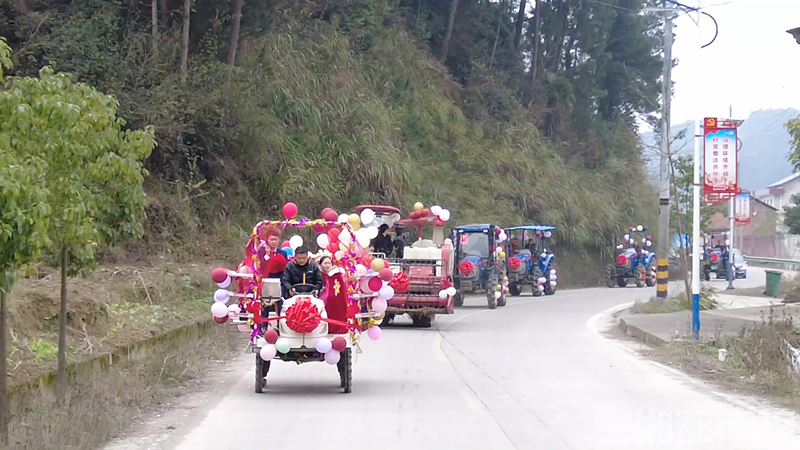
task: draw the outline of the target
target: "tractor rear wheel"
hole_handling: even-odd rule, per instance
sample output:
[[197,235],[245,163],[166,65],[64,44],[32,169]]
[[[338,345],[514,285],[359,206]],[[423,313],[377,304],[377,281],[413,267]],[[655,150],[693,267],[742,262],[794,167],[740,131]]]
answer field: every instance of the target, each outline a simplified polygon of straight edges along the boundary
[[617,284],[619,287],[623,287],[623,288],[627,286],[628,280],[623,276],[618,276],[616,279]]
[[607,287],[612,288],[615,286],[615,271],[613,266],[612,265],[608,265],[606,269],[606,279]]
[[462,293],[458,291],[454,297],[454,306],[458,307],[462,307],[464,302],[464,297]]
[[510,295],[514,296],[518,296],[521,294],[522,290],[522,286],[518,284],[514,283],[509,283],[509,287],[508,285]]

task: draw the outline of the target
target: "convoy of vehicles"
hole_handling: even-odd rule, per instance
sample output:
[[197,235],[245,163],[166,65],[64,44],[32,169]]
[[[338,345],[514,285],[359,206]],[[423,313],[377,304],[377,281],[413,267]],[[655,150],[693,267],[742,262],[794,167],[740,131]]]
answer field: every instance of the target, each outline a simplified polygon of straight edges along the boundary
[[498,246],[498,237],[502,231],[500,227],[492,224],[473,224],[454,227],[455,265],[453,280],[457,291],[455,301],[456,306],[463,305],[464,295],[468,293],[486,293],[488,309],[494,309],[498,306],[505,306],[507,285],[505,253]]

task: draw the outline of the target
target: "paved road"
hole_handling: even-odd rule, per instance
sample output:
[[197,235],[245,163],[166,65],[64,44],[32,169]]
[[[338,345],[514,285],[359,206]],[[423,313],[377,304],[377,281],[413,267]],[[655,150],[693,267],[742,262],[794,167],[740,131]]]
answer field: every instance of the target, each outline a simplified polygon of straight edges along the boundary
[[[161,438],[130,439],[113,444],[107,449],[243,450],[269,448],[284,450],[352,450],[357,448],[418,450],[593,449],[623,450],[628,449],[744,449],[800,448],[800,421],[712,393],[711,389],[656,364],[639,359],[623,345],[599,335],[607,315],[597,314],[620,304],[654,296],[655,288],[561,290],[554,297],[516,297],[505,307],[490,312],[479,298],[473,298],[453,316],[439,318],[433,329],[414,329],[401,325],[385,330],[380,342],[368,342],[354,369],[354,391],[350,395],[341,394],[335,369],[324,364],[292,365],[279,363],[272,369],[268,394],[254,395],[252,358],[240,361],[232,383],[184,418],[174,431],[166,432],[160,424]],[[741,286],[764,285],[764,273],[752,267],[748,279],[736,282]],[[711,283],[723,288],[726,282]]]

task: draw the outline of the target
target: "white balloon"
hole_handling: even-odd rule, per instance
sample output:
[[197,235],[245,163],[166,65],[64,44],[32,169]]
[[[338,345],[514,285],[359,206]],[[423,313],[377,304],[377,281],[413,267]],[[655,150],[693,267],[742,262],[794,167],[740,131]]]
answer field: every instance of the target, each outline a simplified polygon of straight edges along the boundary
[[363,225],[367,225],[373,222],[375,218],[375,213],[372,209],[368,208],[366,208],[361,212],[360,217],[361,221]]
[[449,296],[455,296],[457,292],[456,288],[451,286],[452,287],[447,288],[446,291]]
[[340,359],[340,352],[335,350],[331,350],[325,354],[325,360],[328,364],[332,365],[336,365],[339,361]]
[[224,281],[221,283],[217,283],[218,287],[222,288],[224,289],[229,287],[232,282],[232,278],[229,276],[227,276],[225,281]]
[[446,209],[443,209],[439,215],[438,214],[439,219],[445,222],[446,222],[450,219],[450,215],[451,215],[450,211]]
[[377,298],[372,301],[372,311],[373,311],[380,314],[381,313],[385,312],[388,307],[387,301],[379,298]]
[[356,267],[356,275],[357,277],[361,277],[365,276],[367,272],[367,268],[363,265],[361,264],[357,264]]
[[229,311],[227,306],[223,303],[219,302],[215,302],[211,308],[211,312],[214,317],[218,318],[222,318],[228,316]]
[[349,246],[352,242],[352,236],[349,231],[345,228],[338,236],[340,243],[345,244],[345,246]]
[[295,235],[291,237],[289,241],[290,247],[293,251],[297,248],[303,245],[303,241],[302,237],[298,235]]
[[318,245],[321,249],[323,249],[327,248],[330,243],[330,240],[327,234],[323,233],[318,235],[316,241]]
[[[366,233],[357,234],[357,240],[358,242],[362,247],[366,249],[369,245],[371,240]],[[360,229],[359,231],[366,230],[364,229]]]
[[379,231],[377,227],[373,226],[365,227],[366,233],[369,239],[373,239],[377,237],[379,233]]
[[652,242],[648,240],[646,243],[646,244],[648,247],[652,245]]
[[552,236],[552,235],[551,231],[545,231],[544,233],[544,237],[548,238]]
[[348,215],[346,214],[340,214],[338,217],[337,222],[340,223],[347,223],[348,219]]
[[624,237],[624,238],[626,241],[630,239],[630,235],[629,234],[625,234]]
[[430,208],[431,214],[433,214],[435,216],[439,216],[442,211],[442,207],[438,205],[435,205]]
[[448,296],[448,294],[446,290],[441,290],[439,293],[439,297],[442,299],[446,299]]
[[643,231],[643,227],[642,225],[638,225],[637,228],[638,231]]
[[276,356],[277,352],[275,345],[271,344],[267,344],[259,350],[259,354],[262,360],[266,361],[270,361]]

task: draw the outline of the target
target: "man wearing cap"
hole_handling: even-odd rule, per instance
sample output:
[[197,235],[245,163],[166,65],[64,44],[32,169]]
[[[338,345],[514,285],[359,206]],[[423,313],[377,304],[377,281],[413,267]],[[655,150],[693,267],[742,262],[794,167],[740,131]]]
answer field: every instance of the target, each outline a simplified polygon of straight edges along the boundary
[[[257,255],[259,259],[259,267],[262,278],[273,278],[281,280],[282,297],[286,298],[287,293],[283,288],[283,272],[288,262],[288,256],[286,252],[279,247],[281,236],[281,229],[274,227],[270,228],[264,228],[259,230],[259,236],[260,240]],[[270,308],[262,308],[261,315],[262,318],[268,318]],[[282,301],[279,301],[275,311],[280,315]],[[262,326],[262,331],[266,330],[266,322]],[[248,246],[248,250],[252,248],[252,237],[251,242]]]

